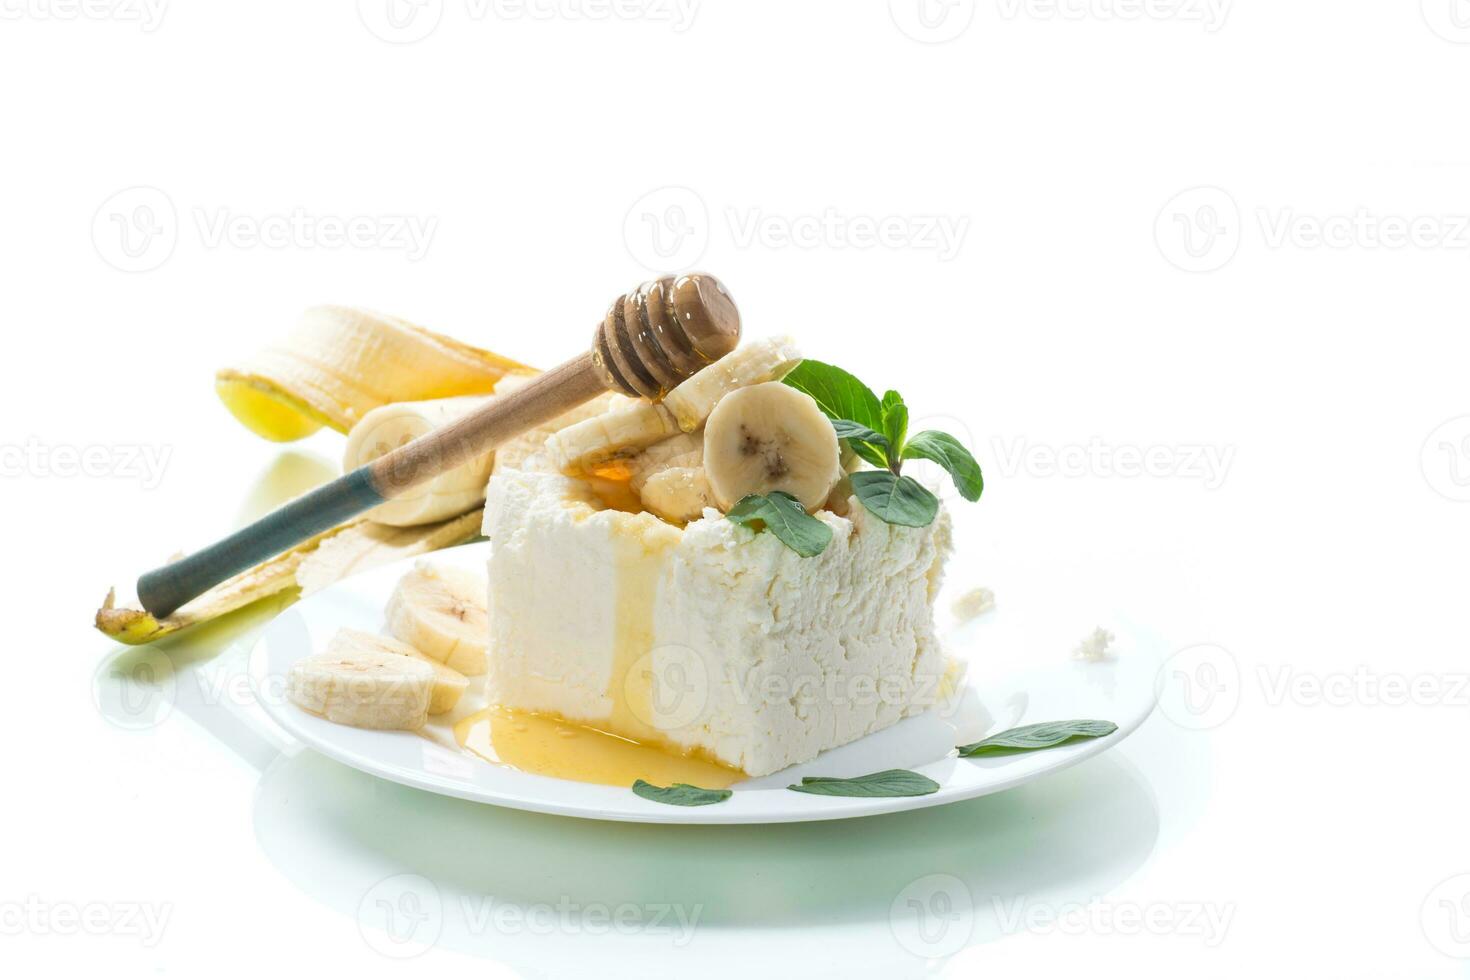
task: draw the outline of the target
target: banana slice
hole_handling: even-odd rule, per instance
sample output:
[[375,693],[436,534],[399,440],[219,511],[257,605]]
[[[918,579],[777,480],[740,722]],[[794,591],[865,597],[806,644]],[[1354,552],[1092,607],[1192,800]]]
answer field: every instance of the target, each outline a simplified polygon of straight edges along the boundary
[[535,429],[528,430],[498,447],[494,455],[492,474],[507,469],[523,469],[532,464],[532,458],[543,457],[548,439],[558,432],[574,424],[604,413],[613,406],[616,396],[608,394],[596,398]]
[[832,425],[809,395],[778,382],[768,382],[734,390],[721,399],[709,416],[704,433],[704,468],[716,502],[726,512],[746,494],[784,491],[797,499],[809,513],[821,507],[842,474],[838,441]]
[[701,437],[685,433],[680,434],[649,447],[628,461],[629,483],[634,492],[641,493],[646,482],[654,475],[669,468],[700,467],[703,461],[703,442]]
[[240,422],[264,438],[286,442],[307,436],[324,425],[345,433],[371,410],[384,404],[492,392],[505,375],[536,373],[522,364],[395,318],[339,306],[309,308],[290,335],[236,365],[219,370],[215,379],[218,395]]
[[621,404],[602,414],[572,425],[550,437],[545,444],[547,454],[555,468],[568,475],[584,476],[605,468],[609,464],[635,456],[643,449],[681,432],[675,418],[663,405],[641,400],[623,399]]
[[583,476],[639,455],[641,451],[680,432],[696,432],[722,397],[737,389],[781,378],[802,359],[789,337],[755,340],[701,370],[670,391],[661,404],[622,398],[614,409],[564,429],[545,442],[549,460],[560,471],[568,475]]
[[391,638],[348,628],[340,628],[326,650],[330,654],[396,655],[403,656],[428,664],[433,672],[431,692],[428,713],[433,716],[450,711],[457,705],[468,686],[468,679],[461,673],[429,657],[410,645]]
[[[351,470],[366,464],[481,407],[489,401],[525,386],[531,378],[509,375],[500,382],[494,396],[471,396],[391,404],[372,409],[350,431],[344,452],[343,469]],[[367,516],[375,522],[396,527],[407,527],[436,522],[463,514],[481,505],[492,469],[495,453],[492,449],[369,511]]]
[[433,695],[434,672],[428,663],[399,654],[363,652],[350,640],[344,641],[344,652],[332,652],[338,645],[339,634],[327,652],[308,657],[292,665],[288,675],[288,696],[296,705],[336,723],[362,728],[416,730],[425,724]]
[[647,478],[640,492],[640,499],[645,508],[670,523],[685,524],[700,517],[705,508],[715,506],[715,500],[704,469],[699,466],[674,466],[662,469]]
[[467,675],[483,674],[487,669],[486,651],[489,635],[489,626],[487,610],[488,584],[483,576],[456,566],[420,561],[414,570],[400,580],[386,608],[387,623],[394,637],[414,647],[427,656]]
[[670,391],[663,402],[683,431],[692,432],[701,426],[721,399],[733,390],[780,379],[801,361],[801,355],[789,336],[756,340],[741,347],[704,368]]

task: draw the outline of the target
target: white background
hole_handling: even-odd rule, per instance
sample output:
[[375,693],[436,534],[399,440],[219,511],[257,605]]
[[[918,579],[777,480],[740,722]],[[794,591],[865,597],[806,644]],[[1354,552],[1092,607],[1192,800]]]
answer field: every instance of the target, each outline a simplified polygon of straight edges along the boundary
[[[1470,245],[1470,6],[1463,1],[995,0],[625,3],[616,7],[425,0],[390,22],[383,2],[327,4],[0,0],[0,225],[8,674],[1,688],[8,790],[0,817],[0,955],[12,975],[397,975],[414,967],[490,976],[1060,974],[1458,976],[1470,954],[1470,857],[1464,767],[1470,423],[1466,290]],[[135,665],[88,625],[105,589],[332,473],[341,438],[327,433],[285,451],[251,437],[214,401],[212,372],[324,301],[379,308],[544,367],[579,352],[610,297],[654,271],[693,265],[718,273],[736,294],[750,335],[782,332],[966,434],[988,475],[984,501],[962,511],[953,585],[1011,590],[1094,584],[1185,651],[1167,678],[1166,708],[1118,751],[1039,785],[968,804],[839,825],[693,830],[609,826],[456,804],[376,782],[255,734],[250,710],[180,698],[159,724],[129,732],[96,707],[109,671]],[[428,875],[421,897],[466,893],[512,906],[638,907],[644,929],[598,937],[575,925],[452,927],[407,968],[381,954],[367,923],[396,874]],[[229,678],[250,624],[237,621],[166,648],[179,677]],[[687,944],[648,921],[660,902],[702,915]],[[321,229],[365,217],[369,241],[334,246]],[[946,930],[916,933],[914,897]],[[393,233],[399,218],[431,232],[415,243]],[[161,916],[162,934],[144,933],[133,914]]]

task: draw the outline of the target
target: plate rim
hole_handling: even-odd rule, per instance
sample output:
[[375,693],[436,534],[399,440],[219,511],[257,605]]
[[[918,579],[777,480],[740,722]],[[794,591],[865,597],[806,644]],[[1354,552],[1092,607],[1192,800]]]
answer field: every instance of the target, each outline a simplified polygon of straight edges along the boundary
[[[1110,750],[1138,729],[1157,708],[1157,689],[1152,685],[1144,709],[1116,722],[1118,729],[1109,735],[1035,753],[1006,756],[1015,770],[1007,775],[954,784],[948,781],[966,769],[995,772],[991,767],[951,754],[913,769],[941,782],[939,791],[921,796],[864,798],[792,794],[802,799],[800,808],[751,810],[772,788],[749,790],[712,806],[677,807],[642,799],[626,788],[568,780],[497,766],[485,760],[469,760],[503,776],[575,788],[590,800],[575,804],[533,794],[518,795],[440,776],[425,769],[412,769],[355,750],[321,734],[330,722],[307,713],[283,697],[270,697],[264,686],[272,677],[268,656],[271,639],[289,617],[337,590],[364,586],[370,577],[385,577],[426,556],[415,556],[363,571],[302,599],[265,627],[253,640],[247,659],[247,679],[255,699],[273,722],[304,747],[363,773],[420,790],[476,803],[573,818],[618,822],[678,825],[713,825],[796,823],[876,816],[960,802],[1009,790],[1046,775],[1057,773]],[[451,751],[436,740],[413,732],[381,731],[346,727],[355,737],[410,739]],[[491,542],[479,541],[434,553],[441,556],[454,551],[464,560],[471,551],[488,550]],[[745,795],[748,807],[737,803]]]

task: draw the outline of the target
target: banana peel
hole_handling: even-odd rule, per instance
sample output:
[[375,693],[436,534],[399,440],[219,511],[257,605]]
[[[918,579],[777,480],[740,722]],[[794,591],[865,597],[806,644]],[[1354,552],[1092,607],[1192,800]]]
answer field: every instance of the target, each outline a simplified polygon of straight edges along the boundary
[[115,590],[111,590],[95,618],[96,629],[126,645],[143,645],[231,612],[264,598],[299,588],[304,595],[358,572],[406,558],[468,542],[479,535],[484,512],[481,508],[439,523],[406,528],[390,527],[359,518],[332,529],[230,579],[193,600],[162,620],[139,608],[118,607]]
[[423,328],[402,319],[341,306],[318,306],[307,310],[293,331],[278,343],[266,347],[239,364],[221,369],[216,376],[216,392],[229,411],[250,430],[271,441],[288,442],[307,437],[324,426],[345,433],[371,409],[390,403],[492,393],[500,380],[507,375],[535,375],[536,370],[510,359]]

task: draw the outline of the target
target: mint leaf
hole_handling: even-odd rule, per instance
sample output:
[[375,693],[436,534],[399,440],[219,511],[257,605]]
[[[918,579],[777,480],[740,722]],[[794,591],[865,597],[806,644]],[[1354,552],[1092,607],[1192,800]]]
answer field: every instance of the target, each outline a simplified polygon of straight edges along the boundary
[[803,777],[801,784],[788,785],[789,790],[817,795],[852,797],[898,797],[928,795],[940,789],[938,782],[911,770],[893,769],[848,779],[829,777]]
[[847,419],[832,419],[832,424],[839,439],[846,439],[857,454],[872,465],[888,468],[890,458],[896,458],[889,440],[883,435],[865,426]]
[[952,475],[955,486],[966,500],[977,501],[983,491],[983,479],[980,467],[968,450],[952,436],[941,431],[927,430],[917,434],[903,446],[901,455],[903,459],[923,458],[937,463]]
[[894,451],[889,455],[896,460],[901,454],[907,434],[908,410],[899,393],[893,390],[888,390],[883,397],[881,404],[883,431]]
[[854,492],[866,509],[887,523],[915,527],[924,527],[933,522],[938,510],[938,500],[931,492],[910,477],[898,476],[886,470],[857,471],[849,476]]
[[1010,729],[976,742],[958,747],[959,755],[963,757],[1030,751],[1057,746],[1075,741],[1106,736],[1118,730],[1115,723],[1097,720],[1076,720],[1070,721],[1039,723]]
[[822,553],[832,540],[832,531],[824,522],[809,514],[793,496],[781,491],[774,491],[768,495],[752,494],[741,499],[726,515],[729,520],[757,531],[768,530],[783,543],[802,557],[811,557]]
[[876,395],[853,375],[837,367],[807,358],[801,362],[781,380],[785,383],[811,396],[829,419],[847,419],[880,433],[883,429],[881,405]]
[[701,806],[722,802],[734,794],[730,789],[711,790],[681,783],[675,783],[668,787],[660,787],[639,779],[630,787],[635,794],[650,801],[678,806]]

